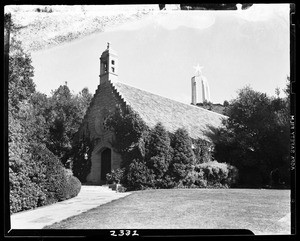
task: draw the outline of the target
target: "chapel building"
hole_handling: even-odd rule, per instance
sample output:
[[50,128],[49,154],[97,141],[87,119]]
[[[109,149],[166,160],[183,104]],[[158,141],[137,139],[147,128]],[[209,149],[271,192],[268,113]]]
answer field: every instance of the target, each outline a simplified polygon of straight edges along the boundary
[[106,174],[115,169],[119,168],[122,160],[121,156],[115,151],[111,143],[114,137],[114,133],[106,128],[104,124],[105,118],[118,107],[122,109],[129,107],[138,114],[150,128],[154,127],[160,121],[168,132],[174,133],[179,128],[184,128],[188,131],[191,138],[195,139],[199,138],[210,142],[207,132],[210,127],[219,127],[226,116],[216,113],[194,105],[186,104],[144,91],[140,89],[118,82],[118,57],[108,44],[107,48],[102,54],[100,58],[100,83],[91,101],[77,135],[89,135],[89,138],[95,143],[91,158],[91,170],[87,177],[87,183],[94,184],[106,184]]

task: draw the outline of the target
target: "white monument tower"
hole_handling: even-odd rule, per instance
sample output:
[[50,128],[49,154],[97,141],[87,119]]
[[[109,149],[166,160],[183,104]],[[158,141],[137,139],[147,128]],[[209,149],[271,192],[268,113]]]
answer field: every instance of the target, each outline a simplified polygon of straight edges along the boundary
[[192,104],[195,105],[196,105],[197,101],[197,95],[196,86],[196,82],[201,81],[202,93],[202,102],[210,102],[210,91],[207,79],[206,77],[202,75],[202,72],[203,66],[199,66],[199,63],[198,65],[194,67],[196,71],[195,70],[195,75],[196,76],[192,77]]

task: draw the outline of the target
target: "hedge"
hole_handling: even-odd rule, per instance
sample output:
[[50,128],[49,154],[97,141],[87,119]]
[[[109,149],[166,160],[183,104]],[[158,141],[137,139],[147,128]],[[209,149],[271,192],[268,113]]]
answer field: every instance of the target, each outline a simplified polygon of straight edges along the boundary
[[35,145],[30,146],[27,155],[25,155],[23,160],[13,156],[10,156],[9,180],[10,182],[10,212],[13,213],[24,210],[32,209],[41,206],[68,199],[75,196],[79,193],[81,186],[80,181],[65,169],[59,159],[43,145]]

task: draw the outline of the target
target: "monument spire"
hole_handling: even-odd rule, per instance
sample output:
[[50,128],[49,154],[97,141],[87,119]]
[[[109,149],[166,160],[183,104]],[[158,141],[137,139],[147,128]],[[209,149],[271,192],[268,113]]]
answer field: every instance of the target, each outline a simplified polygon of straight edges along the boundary
[[192,99],[192,104],[195,105],[197,104],[197,95],[196,86],[198,81],[201,81],[202,93],[202,102],[210,102],[210,92],[207,79],[206,78],[202,73],[202,70],[204,67],[197,64],[197,66],[193,66],[193,67],[195,70],[195,75],[196,76],[192,77]]

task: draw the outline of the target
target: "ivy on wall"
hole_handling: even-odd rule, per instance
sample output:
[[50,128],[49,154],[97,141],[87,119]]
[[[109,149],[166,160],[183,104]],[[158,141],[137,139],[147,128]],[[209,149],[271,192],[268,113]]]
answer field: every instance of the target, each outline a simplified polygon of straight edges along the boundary
[[136,113],[128,106],[124,111],[119,107],[117,107],[114,113],[107,117],[104,123],[105,126],[114,133],[114,140],[112,141],[112,145],[117,152],[122,156],[122,160],[121,167],[128,166],[133,159],[143,159],[145,155],[144,138],[147,134],[148,128],[146,124],[137,113]]
[[[121,168],[113,171],[107,175],[108,181],[114,181],[123,184],[127,190],[136,190],[154,188],[194,187],[195,188],[212,186],[223,187],[227,187],[236,181],[237,174],[232,171],[234,168],[224,163],[219,169],[218,162],[212,162],[211,149],[213,145],[201,139],[195,140],[191,139],[187,131],[181,128],[174,133],[169,133],[161,123],[157,123],[155,127],[149,128],[137,113],[129,108],[123,110],[118,107],[113,114],[109,115],[104,124],[115,134],[112,143],[113,148],[121,155],[122,159]],[[214,171],[211,175],[210,170]]]
[[86,182],[87,175],[90,173],[91,167],[91,158],[94,146],[94,141],[90,139],[90,136],[88,130],[87,133],[83,134],[79,137],[75,138],[74,141],[72,155],[72,168],[74,176],[75,176],[82,182]]

